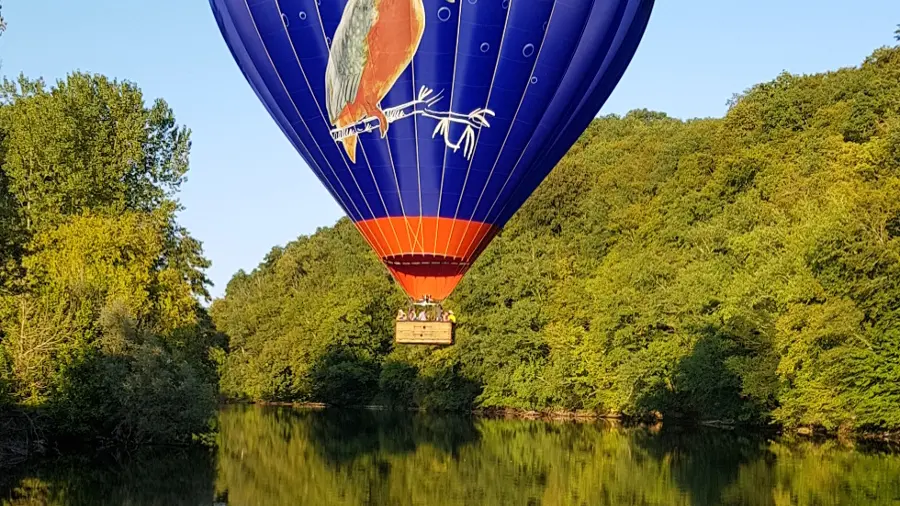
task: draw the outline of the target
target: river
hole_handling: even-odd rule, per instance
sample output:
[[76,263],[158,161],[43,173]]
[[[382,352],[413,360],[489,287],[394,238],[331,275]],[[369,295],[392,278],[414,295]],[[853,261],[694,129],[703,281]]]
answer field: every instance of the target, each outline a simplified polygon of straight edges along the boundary
[[0,476],[0,505],[263,505],[267,506],[322,505],[665,505],[900,505],[900,454],[876,448],[851,447],[833,440],[814,442],[801,438],[770,439],[715,429],[679,429],[667,427],[624,427],[601,421],[588,423],[502,420],[375,411],[306,410],[279,407],[229,406],[219,414],[218,450],[159,449],[126,455],[60,458],[39,462]]

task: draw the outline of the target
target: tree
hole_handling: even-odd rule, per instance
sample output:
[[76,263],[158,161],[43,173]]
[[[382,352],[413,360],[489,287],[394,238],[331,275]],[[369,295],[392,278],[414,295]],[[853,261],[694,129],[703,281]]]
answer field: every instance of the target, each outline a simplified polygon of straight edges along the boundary
[[67,216],[89,209],[115,214],[130,210],[152,211],[170,202],[182,182],[188,167],[190,131],[176,125],[173,113],[164,101],[158,99],[148,108],[139,89],[132,83],[113,81],[99,75],[72,73],[50,90],[42,80],[29,80],[22,76],[15,82],[4,80],[0,96],[4,105],[2,121],[6,134],[4,141],[6,156],[4,170],[8,178],[9,190],[22,208],[28,229],[39,230],[56,225]]
[[132,83],[115,81],[99,75],[73,73],[50,88],[41,80],[4,81],[0,89],[0,402],[50,415],[48,430],[53,435],[111,439],[128,444],[183,441],[204,430],[215,409],[215,370],[211,358],[217,336],[197,298],[208,297],[207,261],[200,245],[175,218],[180,206],[175,196],[189,167],[190,131],[176,124],[172,110],[160,99],[147,106],[139,89]]
[[167,249],[162,261],[171,264],[190,283],[195,294],[206,298],[209,281],[202,272],[210,263],[202,257],[202,246],[174,221],[176,213],[181,208],[175,197],[189,167],[190,131],[176,124],[173,112],[163,100],[155,100],[150,107],[145,106],[143,95],[133,83],[110,80],[100,75],[73,73],[50,89],[42,80],[30,80],[22,76],[15,82],[5,80],[0,88],[0,130],[4,133],[2,145],[3,171],[0,175],[0,212],[10,216],[0,228],[0,244],[6,243],[10,252],[20,250],[29,237],[65,222],[69,217],[88,211],[114,216],[130,211],[157,212],[167,216]]

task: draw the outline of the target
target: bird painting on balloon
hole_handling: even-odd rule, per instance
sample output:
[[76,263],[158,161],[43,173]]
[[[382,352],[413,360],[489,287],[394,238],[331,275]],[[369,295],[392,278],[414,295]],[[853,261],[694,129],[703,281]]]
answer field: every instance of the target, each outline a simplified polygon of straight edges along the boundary
[[[425,30],[425,8],[423,0],[349,0],[333,36],[325,76],[326,106],[330,122],[336,128],[331,132],[334,140],[341,143],[350,161],[356,163],[358,135],[378,130],[382,138],[386,137],[390,123],[418,114],[438,121],[431,137],[442,136],[447,146],[455,151],[462,148],[465,156],[469,159],[474,151],[475,131],[489,126],[488,118],[495,112],[482,107],[467,114],[457,114],[450,111],[436,111],[431,108],[443,98],[442,91],[436,94],[429,88],[421,87],[415,100],[384,110],[380,104],[401,75],[412,62]],[[464,124],[465,128],[461,138],[455,141],[450,138],[450,123]]]
[[642,38],[655,0],[253,0],[208,0],[225,43],[250,86],[305,163],[341,207],[411,301],[447,299],[480,256],[591,123],[624,74]]

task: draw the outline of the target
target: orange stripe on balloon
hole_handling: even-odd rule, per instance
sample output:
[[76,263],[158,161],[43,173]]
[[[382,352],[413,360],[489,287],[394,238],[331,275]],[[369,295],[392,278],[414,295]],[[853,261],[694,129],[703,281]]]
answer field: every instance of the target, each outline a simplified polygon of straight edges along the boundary
[[[357,222],[358,228],[409,296],[417,300],[430,296],[436,300],[442,300],[449,296],[481,252],[489,239],[500,230],[491,224],[453,218],[408,216],[379,218]],[[394,237],[373,233],[377,228],[390,227],[409,227],[417,232],[415,237],[404,237],[401,233]]]

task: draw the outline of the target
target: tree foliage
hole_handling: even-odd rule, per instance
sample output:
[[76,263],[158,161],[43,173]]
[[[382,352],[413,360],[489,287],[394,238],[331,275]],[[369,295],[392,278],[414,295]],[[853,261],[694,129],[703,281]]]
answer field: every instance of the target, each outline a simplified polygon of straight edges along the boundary
[[238,273],[212,309],[216,324],[230,336],[230,351],[221,370],[224,391],[237,397],[331,401],[342,397],[437,408],[510,407],[525,409],[586,409],[639,416],[650,413],[756,423],[821,426],[833,430],[900,429],[900,137],[900,48],[881,48],[858,67],[809,76],[782,75],[736,96],[725,118],[682,121],[649,110],[597,119],[476,264],[448,303],[459,312],[458,345],[447,349],[391,348],[390,318],[401,302],[397,291],[347,220],[273,251],[253,273]]
[[208,352],[217,337],[198,299],[207,297],[206,261],[201,246],[174,219],[180,204],[174,198],[188,168],[189,130],[176,125],[172,111],[161,99],[146,107],[141,91],[131,83],[113,81],[99,75],[75,73],[49,87],[41,80],[4,81],[0,90],[0,316],[0,401],[45,414],[53,434],[137,443],[178,441],[205,430],[216,403],[215,369]]

